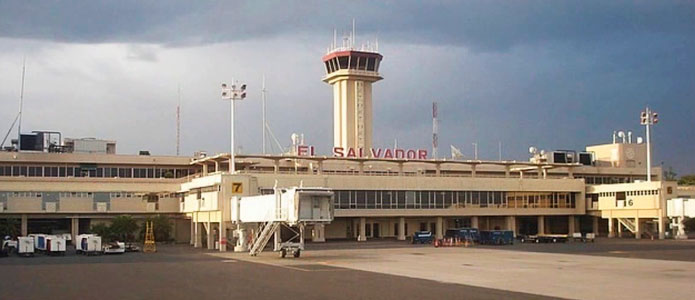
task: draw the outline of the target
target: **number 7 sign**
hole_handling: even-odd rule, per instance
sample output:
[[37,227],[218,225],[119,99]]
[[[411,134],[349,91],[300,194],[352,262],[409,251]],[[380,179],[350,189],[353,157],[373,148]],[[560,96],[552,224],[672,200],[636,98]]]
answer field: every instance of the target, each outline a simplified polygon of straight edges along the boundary
[[243,192],[243,186],[241,182],[233,182],[232,185],[232,194],[242,194]]

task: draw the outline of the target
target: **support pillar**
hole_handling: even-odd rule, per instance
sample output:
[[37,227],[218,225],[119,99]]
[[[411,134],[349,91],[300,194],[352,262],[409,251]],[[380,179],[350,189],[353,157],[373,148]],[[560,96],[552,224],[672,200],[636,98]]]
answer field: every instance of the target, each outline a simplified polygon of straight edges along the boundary
[[572,215],[571,214],[568,218],[568,233],[570,237],[576,232],[577,232],[576,227],[576,216]]
[[318,175],[322,175],[323,171],[323,161],[321,160],[319,161],[318,162],[317,173]]
[[543,171],[542,167],[538,167],[537,170],[537,178],[542,179],[543,177]]
[[203,224],[200,222],[194,222],[195,224],[194,226],[195,228],[194,247],[197,248],[201,248],[202,246],[202,240]]
[[435,233],[435,238],[438,239],[442,239],[443,237],[443,219],[442,217],[438,217],[436,218]]
[[398,164],[398,176],[403,176],[403,164],[404,163],[400,162]]
[[362,217],[363,218],[359,218],[359,230],[358,241],[365,241],[367,240],[366,233],[366,218]]
[[325,242],[325,225],[323,224],[315,224],[313,228],[312,235],[312,242]]
[[406,230],[405,225],[405,219],[404,217],[400,217],[399,219],[398,230],[398,235],[397,239],[402,241],[406,239],[406,234],[408,234],[404,231]]
[[640,221],[639,217],[636,217],[634,221],[635,223],[635,239],[641,239],[641,230]]
[[614,220],[611,216],[611,218],[608,218],[608,237],[610,238],[614,238],[615,236],[615,231]]
[[510,178],[510,166],[506,165],[508,166],[505,166],[505,178]]
[[474,177],[472,178],[476,177],[476,165],[474,164],[472,165],[471,166],[471,177]]
[[278,174],[279,172],[279,160],[274,160],[273,163],[274,161],[273,167],[274,165],[274,174]]
[[592,217],[592,232],[596,235],[594,236],[598,236],[599,232],[599,217]]
[[219,251],[222,252],[226,252],[227,250],[227,242],[226,225],[224,221],[220,221],[218,229],[219,243]]
[[[215,173],[220,172],[220,163],[217,161],[216,160],[214,164],[215,168],[215,172],[217,172]],[[230,169],[231,171],[231,168]]]
[[436,176],[440,176],[441,172],[441,164],[436,164],[436,168],[435,172]]
[[538,226],[538,234],[545,234],[545,220],[544,216],[538,216],[538,222],[537,220]]
[[193,219],[191,219],[190,226],[190,243],[189,243],[192,247],[195,243],[195,224],[193,221]]
[[514,216],[511,216],[507,217],[507,229],[512,231],[513,232],[513,236],[516,237],[517,235],[516,217]]
[[213,250],[214,248],[214,242],[216,239],[216,238],[213,234],[212,225],[210,221],[209,220],[206,224],[207,242],[207,249],[209,250]]
[[665,239],[665,229],[666,227],[664,221],[664,217],[660,216],[658,218],[658,227],[657,225],[658,233],[658,238],[661,239]]
[[570,179],[574,179],[573,170],[572,166],[571,168],[570,166],[568,169],[568,178]]
[[622,227],[623,227],[619,220],[616,219],[617,225],[617,237],[622,238]]
[[203,163],[202,168],[203,168],[202,173],[203,171],[203,176],[206,176],[208,173],[208,167],[207,163]]
[[474,216],[472,217],[471,218],[471,227],[474,228],[479,228],[479,217],[475,216]]
[[79,220],[77,217],[73,217],[72,219],[71,217],[71,228],[72,242],[74,246],[76,242],[77,244],[77,237],[79,234]]
[[27,236],[28,234],[28,216],[25,214],[24,213],[21,217],[21,235],[23,236]]

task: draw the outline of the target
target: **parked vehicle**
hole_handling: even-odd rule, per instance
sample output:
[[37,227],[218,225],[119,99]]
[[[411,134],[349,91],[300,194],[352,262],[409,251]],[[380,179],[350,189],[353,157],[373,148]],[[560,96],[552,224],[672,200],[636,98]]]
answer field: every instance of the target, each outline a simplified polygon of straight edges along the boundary
[[125,243],[121,242],[110,242],[103,246],[103,253],[106,254],[122,254],[126,252],[126,248]]
[[580,233],[573,233],[572,236],[573,241],[578,242],[594,242],[595,238],[595,234],[593,233],[587,233],[584,235],[583,235]]
[[34,245],[37,252],[42,252],[46,251],[46,234],[32,234],[28,235],[34,239]]
[[541,234],[539,235],[530,235],[524,236],[520,235],[516,238],[523,243],[529,242],[540,243],[557,243],[561,242],[563,243],[568,241],[568,235],[558,234]]
[[75,240],[76,253],[79,254],[91,255],[96,254],[101,254],[103,250],[102,247],[102,241],[100,236],[93,234],[81,234],[83,235],[78,235],[76,241]]
[[429,231],[418,231],[413,234],[412,240],[412,244],[417,244],[415,243],[423,244],[427,244],[432,243],[434,239],[434,235]]
[[510,230],[493,230],[489,231],[480,231],[480,243],[490,245],[513,245],[514,241],[514,232]]
[[26,236],[28,237],[18,237],[17,243],[18,245],[17,251],[18,255],[23,256],[33,256],[35,252],[35,239],[32,237]]
[[139,252],[141,248],[134,243],[125,243],[125,251],[128,252]]

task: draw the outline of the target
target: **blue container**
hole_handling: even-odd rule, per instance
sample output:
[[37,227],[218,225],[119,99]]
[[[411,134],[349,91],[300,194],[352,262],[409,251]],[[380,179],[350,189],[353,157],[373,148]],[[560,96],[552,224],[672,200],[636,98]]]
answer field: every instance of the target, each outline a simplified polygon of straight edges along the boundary
[[501,245],[509,245],[513,244],[514,236],[513,231],[507,230],[494,230],[490,231],[480,231],[480,244]]
[[43,250],[46,248],[46,240],[44,236],[38,236],[37,239],[37,248]]
[[445,237],[452,238],[456,237],[461,240],[465,240],[474,242],[478,243],[480,240],[480,231],[476,228],[457,228],[455,229],[448,229],[445,234]]

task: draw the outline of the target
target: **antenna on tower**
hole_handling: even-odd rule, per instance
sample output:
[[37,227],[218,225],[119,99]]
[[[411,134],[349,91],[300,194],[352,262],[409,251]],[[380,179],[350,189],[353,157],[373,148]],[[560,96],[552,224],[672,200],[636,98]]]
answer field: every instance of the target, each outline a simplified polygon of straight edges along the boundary
[[179,156],[180,154],[180,131],[181,117],[180,113],[181,101],[181,87],[179,83],[177,92],[178,96],[178,101],[176,111],[176,155]]
[[433,158],[436,159],[438,154],[438,111],[437,102],[433,102],[432,108],[433,126],[432,144],[432,148]]
[[355,26],[355,20],[353,17],[352,28],[352,36],[351,41],[352,43],[351,48],[354,48],[356,39]]
[[334,28],[334,33],[333,44],[331,48],[332,48],[331,51],[335,50],[337,47],[337,30],[338,29]]
[[19,123],[18,124],[18,149],[16,150],[20,151],[21,149],[21,131],[23,103],[24,92],[25,78],[26,63],[26,59],[25,56],[23,60],[22,77],[21,83],[20,102],[18,118]]
[[[262,90],[261,88],[262,96],[262,149],[262,153],[266,155],[266,135],[267,137],[266,130],[267,125],[266,116],[266,94],[265,79],[265,75],[263,75],[262,78]],[[334,44],[335,42],[335,29],[334,31]]]

